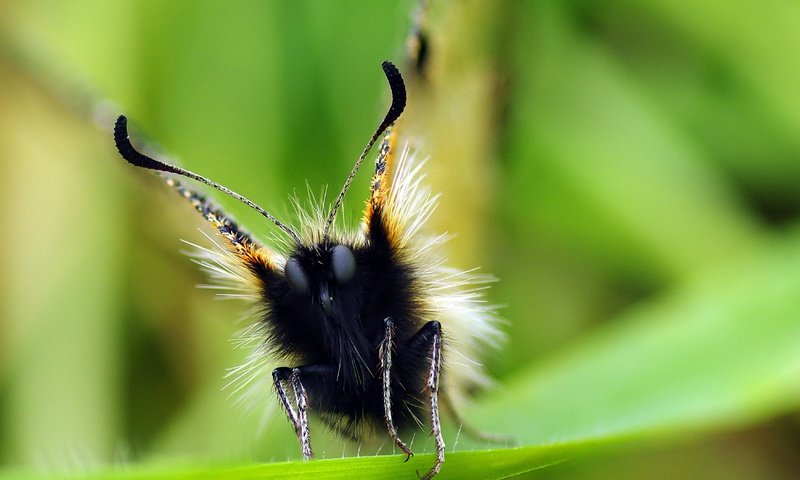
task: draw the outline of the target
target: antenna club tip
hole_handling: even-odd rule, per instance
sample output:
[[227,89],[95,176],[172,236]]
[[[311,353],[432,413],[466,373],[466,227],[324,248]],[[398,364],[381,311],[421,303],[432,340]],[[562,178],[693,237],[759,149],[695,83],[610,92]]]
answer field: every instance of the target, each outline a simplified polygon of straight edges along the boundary
[[390,87],[392,94],[392,104],[384,122],[379,130],[382,130],[396,120],[405,108],[406,104],[406,89],[404,80],[398,68],[392,63],[388,61],[382,61],[382,67]]
[[383,61],[381,66],[388,80],[393,91],[398,89],[398,87],[404,91],[404,82],[401,74],[397,66],[392,63],[388,61]]
[[127,133],[127,119],[125,115],[119,115],[116,120],[114,126],[115,138],[119,132],[123,132]]
[[120,115],[115,122],[114,127],[114,139],[117,146],[119,148],[121,144],[127,143],[128,134],[127,129],[127,119],[124,115]]
[[131,155],[133,148],[128,138],[127,125],[127,119],[124,115],[120,115],[117,119],[114,125],[114,139],[116,146],[120,153],[126,160],[130,161]]
[[388,73],[399,73],[399,71],[397,67],[391,62],[387,60],[384,60],[381,65],[383,70]]
[[160,162],[142,154],[134,148],[129,138],[127,127],[127,119],[124,115],[120,115],[117,119],[114,126],[114,139],[116,147],[121,156],[128,162],[135,166],[152,170],[171,172],[175,173],[176,169],[173,166]]

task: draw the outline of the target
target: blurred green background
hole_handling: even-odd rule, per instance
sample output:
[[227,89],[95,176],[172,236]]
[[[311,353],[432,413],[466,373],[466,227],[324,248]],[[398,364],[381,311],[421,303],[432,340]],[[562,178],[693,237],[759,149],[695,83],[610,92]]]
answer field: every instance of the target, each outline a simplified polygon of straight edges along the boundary
[[[428,181],[443,197],[432,223],[452,234],[451,263],[494,273],[500,280],[487,294],[507,320],[508,345],[485,361],[502,386],[480,398],[466,416],[483,429],[513,434],[524,445],[636,438],[547,470],[548,475],[582,478],[793,478],[800,469],[800,228],[800,4],[774,0],[624,1],[434,2],[430,11],[431,63],[427,80],[412,89],[406,124],[430,159]],[[405,39],[415,2],[6,1],[0,2],[0,196],[5,226],[0,244],[0,461],[8,468],[75,472],[101,465],[194,461],[248,462],[299,458],[293,433],[280,413],[267,423],[241,413],[222,390],[224,373],[245,355],[229,342],[246,312],[244,304],[216,300],[196,267],[182,253],[182,239],[205,245],[196,213],[154,177],[125,165],[113,147],[110,121],[124,111],[136,136],[148,137],[185,166],[244,194],[284,220],[292,218],[289,196],[337,190],[386,107],[388,96],[379,64],[385,58],[403,64]],[[225,198],[218,201],[262,239],[274,231],[260,216]],[[368,173],[362,173],[347,197],[345,216],[354,222],[366,197]],[[330,458],[357,453],[359,446],[342,446],[318,427],[317,451]],[[93,104],[92,99],[109,98],[118,106]],[[487,445],[459,439],[461,448]],[[364,445],[361,455],[372,455],[377,447]]]

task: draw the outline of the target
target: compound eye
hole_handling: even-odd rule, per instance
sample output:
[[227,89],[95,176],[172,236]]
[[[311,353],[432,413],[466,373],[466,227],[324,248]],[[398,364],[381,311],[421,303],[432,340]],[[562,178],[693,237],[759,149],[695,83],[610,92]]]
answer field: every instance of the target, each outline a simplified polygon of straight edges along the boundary
[[284,269],[285,276],[292,290],[297,293],[304,293],[308,291],[309,283],[308,277],[298,259],[293,257],[286,262]]
[[353,252],[347,247],[343,245],[338,245],[333,248],[331,254],[331,266],[333,275],[335,280],[339,286],[343,286],[350,282],[354,277],[356,272],[356,262]]

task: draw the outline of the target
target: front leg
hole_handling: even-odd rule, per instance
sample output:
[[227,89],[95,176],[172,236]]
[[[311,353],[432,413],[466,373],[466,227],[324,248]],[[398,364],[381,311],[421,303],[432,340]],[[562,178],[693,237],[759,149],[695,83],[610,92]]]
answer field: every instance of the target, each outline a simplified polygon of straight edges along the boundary
[[394,442],[406,455],[406,463],[413,454],[410,448],[400,439],[393,421],[392,412],[392,404],[391,397],[392,393],[391,384],[392,352],[394,345],[394,322],[389,316],[384,320],[385,328],[384,338],[381,343],[379,349],[382,384],[384,415],[384,421],[391,438]]
[[442,333],[440,321],[432,321],[427,323],[409,340],[408,347],[410,351],[422,351],[429,356],[430,364],[425,387],[429,394],[431,423],[431,434],[435,437],[436,451],[436,460],[433,466],[424,476],[420,476],[420,480],[429,480],[438,474],[445,459],[445,444],[443,439],[440,420],[438,400],[439,380],[441,371],[442,355]]
[[[308,418],[308,397],[306,389],[301,378],[305,376],[307,380],[318,380],[313,377],[326,377],[335,372],[335,368],[325,365],[314,365],[293,368],[281,367],[274,370],[272,374],[274,386],[280,401],[294,429],[300,443],[303,459],[308,460],[313,456]],[[297,405],[297,410],[293,407],[283,386],[283,382],[287,382],[291,385]]]

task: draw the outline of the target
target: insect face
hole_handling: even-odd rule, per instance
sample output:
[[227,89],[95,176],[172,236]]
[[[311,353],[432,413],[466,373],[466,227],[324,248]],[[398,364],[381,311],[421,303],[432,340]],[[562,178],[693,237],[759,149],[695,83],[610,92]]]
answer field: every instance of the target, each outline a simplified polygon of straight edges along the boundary
[[[274,325],[272,330],[295,331],[294,338],[282,338],[282,342],[291,353],[302,356],[306,362],[319,362],[327,359],[326,363],[339,364],[343,361],[350,361],[349,357],[366,358],[368,354],[367,339],[364,329],[362,310],[367,294],[364,278],[369,277],[365,264],[368,260],[363,250],[341,244],[323,244],[298,247],[284,264],[283,275],[276,271],[271,279],[265,279],[265,302],[269,305],[270,317],[269,324]],[[358,375],[369,374],[370,365],[360,365]],[[356,257],[357,252],[361,258],[363,274],[359,277],[359,267]]]
[[[315,285],[319,298],[324,304],[326,314],[330,314],[334,288],[345,289],[354,279],[356,272],[356,260],[351,246],[340,245],[323,245],[300,249],[287,261],[284,267],[284,274],[288,283],[294,292],[298,294],[308,294],[310,284]],[[322,295],[323,289],[329,295]]]
[[[265,278],[264,300],[269,312],[265,321],[265,328],[274,338],[272,343],[285,354],[295,356],[303,365],[335,365],[338,379],[352,391],[379,390],[380,385],[375,382],[380,364],[378,349],[384,338],[384,319],[393,318],[400,325],[409,325],[409,332],[420,322],[413,304],[413,278],[401,261],[393,257],[391,250],[369,245],[327,244],[303,246],[296,249],[286,261],[282,273],[276,270],[270,278]],[[354,420],[361,415],[355,411],[347,413]]]

